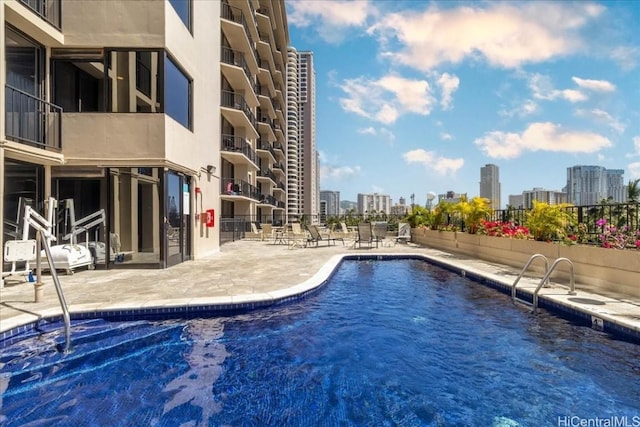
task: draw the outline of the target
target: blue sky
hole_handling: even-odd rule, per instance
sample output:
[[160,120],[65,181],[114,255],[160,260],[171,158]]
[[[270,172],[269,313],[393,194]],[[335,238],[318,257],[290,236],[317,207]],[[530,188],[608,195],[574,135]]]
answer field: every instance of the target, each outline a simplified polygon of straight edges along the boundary
[[489,163],[499,165],[503,207],[510,196],[535,187],[560,191],[566,184],[566,167],[582,164],[624,170],[624,182],[640,177],[640,0],[593,2],[494,1],[478,2],[399,0],[346,1],[342,0],[286,0],[290,39],[295,49],[313,51],[316,74],[316,141],[321,161],[321,190],[340,190],[342,200],[356,200],[357,194],[377,192],[390,195],[394,203],[415,193],[415,202],[424,205],[427,192],[444,193],[449,190],[479,196],[480,168]]

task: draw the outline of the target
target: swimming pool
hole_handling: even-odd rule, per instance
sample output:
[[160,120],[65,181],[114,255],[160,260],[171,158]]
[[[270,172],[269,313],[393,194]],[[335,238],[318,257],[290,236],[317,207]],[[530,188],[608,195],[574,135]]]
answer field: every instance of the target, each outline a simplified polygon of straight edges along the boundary
[[[422,260],[344,261],[325,287],[303,300],[273,308],[206,319],[122,322],[77,322],[72,333],[74,352],[66,356],[29,350],[38,343],[19,343],[3,352],[0,385],[0,425],[162,425],[241,425],[272,426],[399,425],[540,426],[594,419],[623,419],[630,425],[640,425],[640,347],[543,312],[533,317],[526,308],[513,305],[507,296]],[[22,348],[27,354],[18,360],[9,355]]]

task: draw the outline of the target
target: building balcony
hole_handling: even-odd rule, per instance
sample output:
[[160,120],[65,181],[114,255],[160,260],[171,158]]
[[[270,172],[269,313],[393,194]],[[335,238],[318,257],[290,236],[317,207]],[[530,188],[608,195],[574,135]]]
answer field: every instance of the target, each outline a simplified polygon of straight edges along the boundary
[[249,133],[253,134],[256,139],[258,136],[256,129],[256,119],[249,105],[243,96],[237,93],[223,90],[221,94],[221,108],[223,116],[232,124],[234,128],[242,128],[247,129]]
[[260,140],[259,138],[257,149],[258,153],[262,152],[263,153],[270,153],[271,155],[268,162],[272,163],[276,162],[276,154],[274,149],[272,145],[267,141],[261,138]]
[[245,53],[223,46],[221,49],[221,54],[222,72],[225,77],[236,90],[252,87],[251,80],[251,71],[245,57]]
[[62,108],[58,106],[8,85],[5,85],[5,132],[7,139],[43,149],[61,150],[62,132]]
[[242,9],[235,7],[221,1],[221,28],[230,44],[232,49],[245,53],[249,68],[253,71],[257,70],[257,63],[254,56],[253,49],[254,42],[251,33],[250,27],[247,23]]
[[258,169],[257,164],[257,156],[256,152],[246,139],[238,136],[222,134],[221,137],[222,142],[221,149],[221,157],[233,164],[245,164],[254,169]]
[[261,193],[259,189],[255,186],[246,181],[229,177],[225,177],[221,179],[221,199],[228,200],[241,200],[245,199],[250,200],[260,200]]
[[23,4],[38,16],[58,30],[61,30],[62,16],[62,0],[19,0],[19,2]]
[[[165,159],[168,150],[166,138],[167,115],[159,113],[117,113],[95,112],[72,112],[63,114],[65,124],[62,135],[64,143],[62,151],[65,157],[74,159],[78,161],[99,164],[120,164],[132,161],[161,162]],[[177,127],[184,129],[185,139],[190,132],[178,124]]]
[[275,186],[277,180],[276,176],[273,171],[265,168],[264,168],[259,171],[257,175],[258,179],[262,178],[263,179],[270,179]]

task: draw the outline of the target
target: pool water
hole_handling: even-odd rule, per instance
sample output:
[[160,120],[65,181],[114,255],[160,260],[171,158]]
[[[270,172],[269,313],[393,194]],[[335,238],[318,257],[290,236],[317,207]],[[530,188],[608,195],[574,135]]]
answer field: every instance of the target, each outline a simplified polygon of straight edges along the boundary
[[629,425],[640,425],[640,347],[549,314],[530,315],[528,308],[513,304],[506,295],[423,261],[421,260],[345,261],[322,290],[297,302],[269,309],[207,319],[121,322],[100,321],[75,324],[72,334],[73,353],[65,356],[51,351],[47,341],[61,338],[48,334],[44,344],[34,339],[17,343],[3,351],[0,367],[0,426],[34,425],[89,426],[505,426],[580,425],[567,423],[596,419],[624,420]]

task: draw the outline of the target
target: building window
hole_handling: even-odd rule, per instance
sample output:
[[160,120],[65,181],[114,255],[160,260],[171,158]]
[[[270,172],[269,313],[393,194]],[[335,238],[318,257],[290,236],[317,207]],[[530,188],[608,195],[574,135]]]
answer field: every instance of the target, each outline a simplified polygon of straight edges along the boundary
[[169,2],[180,18],[188,29],[192,32],[192,0],[169,0]]
[[191,79],[185,75],[182,71],[168,55],[166,55],[165,66],[165,113],[189,129],[192,129],[191,116]]
[[53,81],[52,89],[55,103],[63,107],[65,112],[123,112],[160,113],[164,111],[162,102],[163,94],[162,50],[109,50],[104,53],[102,49],[52,49],[52,59]]

